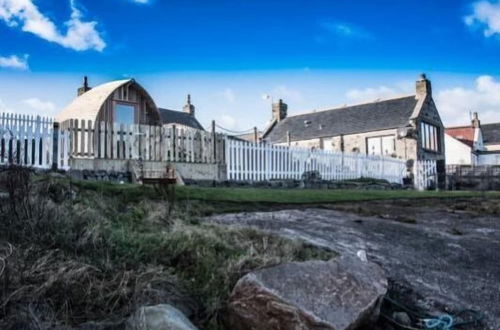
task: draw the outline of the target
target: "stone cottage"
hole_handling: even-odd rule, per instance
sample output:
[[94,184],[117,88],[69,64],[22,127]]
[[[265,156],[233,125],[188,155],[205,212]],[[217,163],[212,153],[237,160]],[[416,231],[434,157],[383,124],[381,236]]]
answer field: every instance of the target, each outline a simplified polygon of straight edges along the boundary
[[433,99],[431,82],[423,73],[416,83],[415,94],[407,96],[354,105],[346,105],[341,107],[319,111],[315,111],[293,116],[287,116],[288,106],[281,100],[272,107],[272,119],[262,136],[263,141],[274,144],[304,147],[355,153],[364,153],[370,155],[381,155],[411,160],[436,160],[439,173],[445,173],[445,160],[444,127]]
[[62,123],[68,120],[73,119],[96,122],[97,121],[130,125],[131,124],[164,125],[162,124],[175,125],[181,128],[194,128],[203,130],[202,126],[195,117],[195,107],[191,102],[191,98],[188,94],[187,103],[184,107],[183,111],[178,111],[160,108],[156,105],[154,100],[144,88],[133,79],[128,79],[108,82],[93,88],[88,85],[87,77],[85,77],[82,87],[78,88],[77,97],[55,118],[58,122]]

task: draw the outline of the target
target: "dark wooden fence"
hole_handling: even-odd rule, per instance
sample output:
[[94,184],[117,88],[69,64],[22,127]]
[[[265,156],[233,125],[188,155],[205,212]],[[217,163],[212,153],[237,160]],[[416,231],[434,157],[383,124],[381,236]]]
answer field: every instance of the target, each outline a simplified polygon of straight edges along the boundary
[[478,166],[464,165],[448,165],[446,169],[448,188],[454,190],[500,190],[500,165],[482,165]]

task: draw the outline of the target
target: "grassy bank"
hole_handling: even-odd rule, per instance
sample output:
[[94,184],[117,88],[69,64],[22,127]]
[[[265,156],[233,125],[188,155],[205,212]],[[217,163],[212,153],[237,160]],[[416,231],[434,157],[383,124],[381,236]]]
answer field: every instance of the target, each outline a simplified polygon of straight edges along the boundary
[[[285,239],[253,229],[233,228],[199,222],[196,207],[188,200],[180,201],[170,214],[166,204],[153,189],[128,185],[92,184],[85,183],[77,184],[64,180],[42,177],[26,181],[23,173],[19,177],[2,174],[0,189],[4,194],[0,202],[0,288],[0,329],[75,326],[89,321],[106,322],[119,322],[141,305],[171,303],[179,308],[202,329],[223,329],[221,318],[229,293],[238,279],[246,273],[257,268],[298,260],[320,259],[325,260],[335,256],[333,252],[312,247],[301,241]],[[10,187],[19,187],[10,192]]]
[[[490,197],[495,198],[500,197],[500,192],[454,191],[426,191],[402,190],[350,190],[302,189],[276,189],[254,188],[208,188],[192,186],[176,187],[176,195],[178,200],[192,200],[214,202],[262,203],[289,204],[310,204],[376,200],[399,199],[434,198]],[[154,199],[158,194],[151,188],[130,184],[118,184],[99,182],[78,182],[77,185],[106,194],[117,194],[132,200],[141,196],[147,196]]]

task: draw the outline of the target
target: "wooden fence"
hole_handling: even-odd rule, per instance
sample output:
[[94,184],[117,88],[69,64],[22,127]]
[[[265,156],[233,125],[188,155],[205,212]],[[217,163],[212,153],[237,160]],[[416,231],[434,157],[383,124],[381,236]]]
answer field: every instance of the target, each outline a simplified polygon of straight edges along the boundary
[[[393,158],[341,153],[331,151],[302,149],[283,146],[251,143],[232,139],[222,134],[172,126],[124,125],[85,121],[70,120],[59,124],[48,118],[12,114],[0,113],[0,165],[17,164],[46,169],[53,167],[65,170],[70,169],[70,158],[109,159],[136,160],[166,162],[214,163],[227,165],[228,180],[245,181],[259,181],[275,179],[301,179],[305,173],[316,172],[325,180],[342,180],[366,177],[386,180],[400,184],[406,175],[406,161]],[[427,189],[437,182],[436,161],[417,161],[414,168],[415,181],[417,189]]]
[[338,180],[353,179],[365,177],[383,179],[396,183],[401,183],[406,174],[406,161],[399,159],[358,154],[349,154],[331,151],[302,149],[283,146],[251,143],[243,141],[228,139],[226,146],[226,158],[228,179],[239,181],[259,181],[275,179],[301,179],[304,173],[315,171],[319,173],[322,179],[329,180]]
[[61,130],[69,133],[71,142],[70,156],[77,158],[122,159],[140,159],[147,161],[190,162],[195,163],[224,163],[224,149],[225,137],[221,134],[193,129],[179,128],[175,126],[125,125],[98,122],[70,120],[61,124]]
[[63,169],[67,169],[69,164],[68,152],[69,144],[69,139],[67,134],[63,132],[54,132],[54,123],[52,119],[46,117],[21,115],[5,113],[0,113],[0,165],[15,164],[30,166],[35,168],[50,169],[56,162],[59,168]]

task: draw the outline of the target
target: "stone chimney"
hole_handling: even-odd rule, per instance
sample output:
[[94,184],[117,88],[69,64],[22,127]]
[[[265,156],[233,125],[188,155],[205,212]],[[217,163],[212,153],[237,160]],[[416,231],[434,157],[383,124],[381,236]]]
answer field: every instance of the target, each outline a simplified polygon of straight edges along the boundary
[[78,88],[77,93],[78,97],[79,96],[83,94],[92,89],[88,84],[88,80],[87,76],[84,76],[83,85],[82,87]]
[[417,98],[422,98],[427,96],[428,95],[432,95],[432,89],[430,79],[429,81],[424,73],[422,75],[421,73],[419,80],[417,80],[416,85],[416,94]]
[[478,113],[476,112],[473,113],[472,123],[472,127],[475,128],[480,128],[480,121],[478,117]]
[[287,117],[287,108],[288,108],[287,104],[283,103],[283,101],[281,98],[278,103],[276,103],[272,104],[272,117],[273,121],[275,119],[279,122]]
[[191,104],[191,97],[189,93],[187,96],[187,102],[183,109],[184,112],[189,114],[189,115],[194,117],[195,115],[195,106]]

